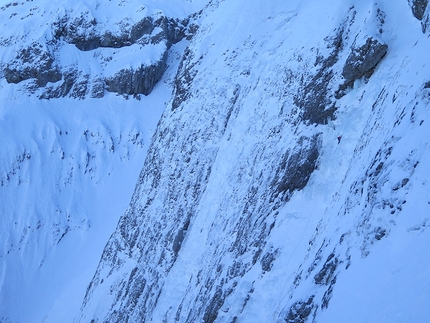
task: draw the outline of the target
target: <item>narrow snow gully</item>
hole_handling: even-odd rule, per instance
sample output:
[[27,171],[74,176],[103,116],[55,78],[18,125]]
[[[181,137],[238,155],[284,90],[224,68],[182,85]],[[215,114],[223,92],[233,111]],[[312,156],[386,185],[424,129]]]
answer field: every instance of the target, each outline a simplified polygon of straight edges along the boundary
[[[305,1],[275,1],[268,7],[264,1],[239,1],[221,2],[205,19],[183,55],[175,82],[175,92],[159,123],[130,204],[105,248],[100,263],[83,301],[80,322],[302,322],[310,321],[332,322],[344,317],[359,322],[374,317],[381,322],[408,320],[419,321],[429,314],[428,288],[415,295],[411,287],[405,297],[378,299],[379,305],[367,306],[382,293],[378,288],[399,293],[400,288],[389,284],[365,282],[363,290],[358,283],[383,258],[387,264],[376,269],[380,276],[386,268],[393,282],[406,283],[403,276],[411,266],[390,267],[391,256],[398,255],[415,262],[414,271],[424,278],[425,270],[417,258],[408,257],[408,248],[395,249],[392,245],[412,246],[429,238],[428,224],[428,193],[419,206],[407,201],[418,199],[428,179],[424,169],[429,156],[427,147],[428,83],[430,72],[424,58],[430,44],[407,1]],[[349,287],[356,288],[359,308],[354,307],[351,294],[349,307],[341,308],[342,300]],[[405,298],[419,307],[419,311],[405,310],[400,314],[396,309]],[[422,244],[418,249],[427,256],[428,252]]]

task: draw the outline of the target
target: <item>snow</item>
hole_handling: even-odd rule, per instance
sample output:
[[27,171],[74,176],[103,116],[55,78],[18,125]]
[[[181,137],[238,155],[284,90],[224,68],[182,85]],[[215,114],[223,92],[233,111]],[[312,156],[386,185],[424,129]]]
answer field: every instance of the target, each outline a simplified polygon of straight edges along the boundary
[[[341,100],[336,120],[330,121],[327,126],[317,126],[323,133],[323,149],[318,170],[313,174],[308,185],[294,196],[280,212],[269,243],[280,247],[280,255],[271,272],[262,277],[250,270],[235,291],[237,296],[223,305],[224,312],[241,307],[248,291],[255,289],[237,322],[253,322],[274,321],[282,311],[289,293],[294,293],[296,299],[304,299],[316,288],[308,284],[295,291],[291,284],[297,269],[306,261],[309,254],[309,239],[317,226],[328,240],[341,235],[341,230],[350,230],[359,225],[361,209],[357,208],[347,219],[339,217],[351,186],[357,179],[361,179],[378,150],[393,135],[404,140],[396,141],[392,160],[397,160],[388,183],[383,183],[380,199],[394,200],[391,189],[404,177],[410,175],[410,150],[419,151],[428,156],[428,128],[413,128],[403,116],[410,114],[415,95],[428,79],[430,70],[424,63],[429,41],[421,32],[418,21],[412,20],[407,2],[383,3],[381,9],[386,11],[386,21],[382,35],[365,16],[377,7],[371,2],[354,2],[358,14],[355,21],[367,21],[365,28],[356,31],[363,36],[376,36],[389,44],[389,53],[368,83],[357,79],[352,90]],[[373,210],[376,223],[396,222],[387,237],[364,258],[360,252],[347,251],[354,261],[350,268],[339,275],[336,290],[328,308],[319,314],[317,322],[355,321],[390,322],[425,322],[429,314],[429,295],[426,254],[429,234],[426,230],[428,209],[426,197],[416,198],[416,202],[406,203],[398,220],[378,219],[378,209]],[[230,201],[224,202],[226,195],[219,192],[231,192],[238,184],[231,176],[232,170],[239,167],[237,156],[253,155],[245,150],[259,142],[258,133],[270,122],[264,123],[271,111],[271,98],[265,98],[266,108],[264,112],[248,109],[243,99],[242,108],[231,126],[234,132],[219,148],[211,181],[205,194],[203,216],[195,220],[174,267],[166,280],[166,285],[175,286],[163,292],[160,297],[153,321],[161,320],[164,314],[178,308],[184,294],[190,294],[188,279],[193,279],[205,261],[204,254],[210,254],[211,245],[220,246],[224,244],[216,232],[222,232],[222,226],[214,226],[223,210],[224,203],[235,203],[233,194]],[[202,39],[197,50],[204,57],[219,57],[238,44],[246,45],[251,37],[261,42],[264,49],[253,53],[270,59],[270,48],[277,46],[274,52],[278,60],[283,56],[282,45],[285,41],[292,48],[299,42],[311,47],[332,27],[323,20],[337,4],[302,2],[296,7],[292,1],[284,16],[274,3],[273,11],[279,10],[276,19],[284,22],[283,29],[291,29],[295,33],[272,35],[270,39],[265,39],[265,33],[272,29],[263,22],[270,7],[250,7],[237,2],[233,4],[220,4],[219,15],[214,14],[201,29],[210,29],[209,37]],[[251,74],[251,85],[253,72],[262,80],[274,65],[258,66],[262,59],[255,59]],[[405,231],[404,217],[412,217],[420,235]],[[239,54],[235,62],[237,71],[247,64],[247,52]],[[423,120],[428,118],[428,102],[422,104],[415,114],[420,112]],[[422,188],[409,186],[407,195],[421,196]],[[217,28],[231,30],[228,37],[216,38]],[[396,95],[397,101],[390,104],[381,99],[384,89],[391,92],[386,94],[387,101]],[[259,102],[264,94],[255,91],[249,102]],[[417,169],[413,174],[417,181],[429,177]],[[361,237],[356,237],[355,247],[361,249]],[[338,10],[346,12],[352,4],[347,3]],[[392,130],[395,120],[403,120],[396,130]],[[411,211],[409,207],[419,201],[421,206]],[[279,304],[277,312],[273,313],[273,304]],[[336,137],[340,134],[343,138],[338,145]],[[227,316],[219,318],[219,322],[228,321]],[[232,259],[225,263],[226,268],[233,263]],[[309,21],[315,21],[315,25],[309,26]],[[260,170],[254,169],[253,173],[258,174]],[[419,160],[428,158],[415,156]]]
[[[206,18],[190,46],[202,59],[192,86],[206,94],[204,101],[188,109],[193,125],[207,125],[217,107],[235,97],[235,89],[239,89],[239,100],[228,120],[225,133],[206,141],[200,138],[192,145],[204,145],[202,160],[213,158],[212,172],[198,208],[174,265],[166,277],[151,322],[174,321],[178,308],[192,306],[200,291],[192,289],[200,272],[210,271],[218,256],[223,269],[232,267],[235,260],[226,250],[238,234],[233,226],[244,205],[243,194],[260,176],[267,181],[272,163],[282,157],[282,147],[290,147],[294,142],[293,132],[305,135],[322,134],[322,147],[318,166],[304,189],[294,193],[290,200],[266,218],[275,224],[266,242],[264,252],[277,252],[273,268],[265,273],[256,265],[237,280],[238,284],[223,304],[217,322],[231,322],[230,313],[241,313],[236,322],[283,322],[290,305],[314,295],[321,298],[324,290],[313,282],[314,271],[297,284],[293,283],[301,272],[307,272],[321,247],[319,270],[332,251],[340,260],[333,294],[327,308],[317,310],[317,322],[427,322],[430,315],[429,244],[430,240],[429,139],[430,100],[422,86],[430,80],[430,67],[427,62],[429,38],[421,32],[420,22],[413,17],[407,1],[316,1],[274,1],[270,7],[263,1],[238,1],[221,1]],[[40,100],[24,92],[21,85],[8,84],[0,79],[0,178],[4,186],[0,187],[0,322],[72,322],[79,317],[85,292],[95,272],[105,245],[128,206],[158,121],[172,98],[173,77],[185,46],[185,41],[173,47],[169,60],[170,68],[151,94],[138,100],[107,94],[103,99],[70,99]],[[285,121],[278,118],[283,92],[294,91],[297,83],[286,89],[279,85],[281,71],[301,72],[306,76],[314,71],[315,47],[328,54],[323,39],[344,21],[353,4],[357,12],[347,47],[373,36],[389,45],[388,53],[369,80],[357,80],[347,94],[338,101],[337,118],[317,127],[280,127]],[[122,67],[139,67],[143,57],[148,63],[164,53],[164,43],[142,49],[136,44],[123,49],[101,49],[82,53],[73,45],[63,45],[60,60],[64,66],[79,62],[89,71],[105,70],[112,73]],[[130,1],[111,2],[98,12],[94,1],[80,2],[106,24],[117,24],[115,13],[120,9],[133,20],[162,11],[169,16],[184,17],[204,6],[205,1],[149,1]],[[94,300],[85,311],[97,317],[104,317],[113,301],[106,284],[100,284]],[[373,160],[385,166],[377,180],[378,192],[372,193],[370,170]],[[377,7],[386,13],[382,34],[375,24]],[[135,267],[132,259],[115,274],[118,281]],[[46,6],[52,12],[59,7],[73,7],[69,1],[54,1]],[[387,229],[382,238],[371,240],[377,228]],[[36,17],[30,30],[37,30],[45,21]],[[270,129],[283,129],[277,138],[269,137]],[[393,148],[385,159],[378,159],[378,152]],[[100,60],[111,56],[115,58],[105,66],[100,66]],[[349,51],[341,52],[339,64],[345,61]],[[4,51],[2,61],[13,54]],[[185,322],[186,309],[178,317]],[[362,188],[362,195],[353,191],[355,187]],[[285,110],[292,105],[286,97]]]
[[[3,240],[2,251],[2,271],[7,273],[8,280],[2,285],[2,315],[19,318],[24,322],[40,322],[54,300],[58,300],[59,295],[66,293],[67,297],[64,301],[69,306],[78,309],[87,284],[92,275],[105,242],[115,227],[118,218],[127,206],[148,147],[151,135],[164,104],[156,100],[128,101],[109,95],[106,99],[79,101],[66,99],[33,103],[31,99],[11,100],[3,99],[1,135],[3,164],[6,159],[12,160],[23,150],[31,154],[31,160],[22,162],[19,173],[1,191],[2,207],[2,236],[8,238]],[[87,130],[98,135],[100,140],[109,140],[109,134],[115,138],[116,152],[110,153],[104,143],[96,140],[87,142],[82,135]],[[88,152],[96,156],[91,162],[92,174],[85,174],[84,168]],[[142,146],[132,144],[127,137],[140,133]],[[71,293],[81,295],[71,299],[63,289],[72,288]],[[50,226],[59,230],[55,237],[49,236]],[[15,293],[21,284],[22,293]],[[22,240],[17,240],[22,233]]]
[[[0,228],[2,239],[0,261],[1,271],[0,318],[8,318],[13,322],[72,322],[81,305],[83,297],[100,258],[104,245],[116,226],[118,219],[126,209],[132,194],[157,122],[172,91],[171,80],[178,63],[170,58],[169,68],[150,96],[127,100],[122,97],[107,93],[103,99],[77,100],[66,98],[47,101],[23,94],[20,85],[9,85],[2,80],[0,115],[1,159],[1,178],[4,184],[0,191],[2,218]],[[172,48],[172,58],[179,54],[186,45],[183,41]]]

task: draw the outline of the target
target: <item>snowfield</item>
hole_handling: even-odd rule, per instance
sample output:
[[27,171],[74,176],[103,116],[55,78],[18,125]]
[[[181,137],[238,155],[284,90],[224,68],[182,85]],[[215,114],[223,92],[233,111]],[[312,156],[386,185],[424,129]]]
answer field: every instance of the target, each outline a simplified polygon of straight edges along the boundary
[[[3,30],[0,42],[0,322],[16,323],[39,322],[297,322],[428,322],[430,315],[430,198],[429,179],[430,66],[428,61],[430,8],[423,0],[271,1],[178,1],[55,1],[38,0],[21,2],[0,1]],[[153,81],[148,96],[135,83]]]

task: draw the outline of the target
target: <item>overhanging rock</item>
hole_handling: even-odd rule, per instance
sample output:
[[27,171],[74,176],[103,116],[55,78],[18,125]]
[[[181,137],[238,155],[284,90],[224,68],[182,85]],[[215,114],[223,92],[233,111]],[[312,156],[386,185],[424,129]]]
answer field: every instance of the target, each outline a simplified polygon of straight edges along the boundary
[[387,53],[388,47],[387,45],[371,37],[368,37],[364,45],[357,47],[353,47],[347,59],[342,72],[342,75],[345,81],[340,87],[336,97],[343,97],[345,89],[353,85],[354,81],[363,77],[369,79],[372,75],[377,65],[384,57]]
[[119,94],[133,95],[142,94],[147,95],[151,93],[154,86],[162,76],[166,67],[167,55],[167,49],[162,55],[159,60],[155,61],[151,64],[147,65],[142,65],[137,68],[123,69],[119,71],[112,76],[105,79],[106,86],[106,90],[110,92],[115,92]]

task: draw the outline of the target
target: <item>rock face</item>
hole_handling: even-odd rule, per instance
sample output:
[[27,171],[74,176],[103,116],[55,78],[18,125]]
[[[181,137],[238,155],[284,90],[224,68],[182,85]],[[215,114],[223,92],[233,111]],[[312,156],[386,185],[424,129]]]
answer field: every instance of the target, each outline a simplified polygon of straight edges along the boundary
[[320,135],[316,134],[312,138],[304,137],[299,138],[294,152],[288,152],[283,156],[278,169],[276,172],[273,184],[274,186],[274,195],[273,200],[282,197],[283,201],[288,201],[289,197],[297,190],[303,189],[307,184],[312,173],[316,169],[320,150],[322,145]]
[[18,83],[25,80],[32,79],[36,79],[36,84],[41,87],[45,86],[49,81],[54,83],[61,80],[62,76],[60,68],[55,60],[54,56],[47,47],[46,44],[41,44],[37,42],[33,42],[29,47],[21,49],[15,58],[10,62],[6,63],[3,73],[6,80],[10,83]]
[[[105,247],[100,265],[87,291],[84,301],[80,321],[84,322],[93,318],[92,307],[105,286],[114,286],[106,299],[107,306],[115,310],[108,310],[95,319],[112,322],[160,320],[157,314],[159,301],[169,283],[171,271],[182,267],[180,255],[190,252],[191,262],[200,263],[203,258],[207,268],[203,276],[195,272],[187,278],[186,288],[194,292],[184,295],[183,306],[167,309],[165,322],[173,321],[173,317],[182,322],[214,322],[221,319],[223,310],[244,275],[254,269],[260,272],[270,272],[279,252],[268,244],[267,239],[275,225],[277,211],[296,193],[306,186],[313,172],[317,169],[322,143],[321,133],[292,109],[280,107],[288,100],[283,93],[277,94],[277,109],[266,109],[263,102],[256,105],[239,103],[252,100],[253,87],[266,87],[266,81],[275,79],[282,84],[284,75],[277,70],[271,72],[264,81],[248,77],[246,71],[254,71],[246,59],[235,59],[237,53],[225,51],[221,46],[212,46],[225,53],[216,53],[204,59],[207,53],[199,55],[200,41],[210,35],[210,28],[194,37],[183,57],[175,81],[175,94],[158,126],[129,208],[118,224],[118,229]],[[225,241],[222,245],[214,244],[199,250],[183,250],[189,240],[204,241],[210,236],[217,240],[221,231]],[[201,209],[210,204],[216,206],[207,216],[215,221],[209,227],[201,222]],[[256,119],[271,125],[254,132]],[[251,284],[242,291],[246,297],[251,297],[253,288]],[[222,78],[207,77],[226,69],[232,73],[224,73]],[[264,34],[261,39],[256,35],[249,43],[265,40],[270,34]],[[232,165],[224,159],[228,156],[240,162]],[[248,50],[237,49],[243,57],[249,54]],[[248,133],[248,141],[243,142],[243,133]],[[232,79],[240,82],[231,88]],[[236,122],[243,122],[242,127],[234,127]],[[122,307],[116,308],[117,300],[121,300]],[[123,272],[121,280],[116,278],[118,272]],[[240,308],[235,310],[235,314],[240,315]],[[205,95],[210,91],[214,96]],[[217,59],[224,55],[224,60]],[[227,179],[228,184],[222,184]]]
[[334,116],[336,109],[335,94],[332,89],[335,85],[335,73],[338,62],[339,54],[343,49],[345,38],[347,37],[347,30],[354,18],[356,13],[352,7],[349,13],[345,20],[338,29],[335,34],[325,39],[327,42],[327,47],[330,51],[326,57],[322,55],[317,56],[315,60],[316,72],[298,89],[297,94],[294,94],[294,103],[299,107],[302,112],[302,118],[312,124],[326,124],[328,120],[336,118]]
[[345,82],[341,87],[341,90],[352,85],[354,81],[363,77],[369,79],[373,73],[375,68],[387,53],[388,47],[386,44],[381,43],[377,40],[370,37],[366,41],[364,45],[357,47],[353,47],[347,59],[342,72]]
[[[32,19],[32,15],[36,12],[41,15],[45,14],[53,20],[46,21],[47,29],[42,37],[36,33],[4,35],[0,42],[6,49],[13,44],[17,37],[24,39],[22,47],[16,56],[2,61],[4,78],[10,83],[18,83],[28,80],[27,91],[38,94],[40,98],[47,99],[68,96],[76,98],[101,97],[105,90],[125,95],[148,95],[165,71],[169,48],[183,39],[188,38],[197,30],[196,15],[184,18],[166,17],[162,12],[148,13],[144,6],[137,9],[137,18],[121,17],[121,0],[102,5],[97,2],[92,5],[73,8],[65,7],[61,10],[54,5],[50,13],[43,12],[29,3],[2,7],[3,15],[11,14],[9,19],[18,19],[20,13],[24,16],[20,19]],[[107,23],[100,14],[109,7],[113,7],[117,4],[119,15],[115,17],[116,21]],[[65,56],[65,51],[74,52],[75,56],[87,56],[87,66],[80,66]],[[128,66],[129,62],[133,62],[133,66]],[[23,15],[28,11],[28,16]]]
[[344,68],[342,74],[345,79],[347,84],[349,84],[355,80],[364,76],[368,78],[374,73],[374,69],[384,56],[386,55],[388,47],[386,44],[382,44],[377,40],[372,38],[368,38],[365,44],[357,48],[353,48],[350,55],[348,57]]
[[155,64],[147,66],[146,65],[142,65],[136,69],[124,69],[116,72],[114,76],[105,79],[106,86],[106,90],[110,92],[115,92],[119,94],[126,94],[131,95],[142,94],[146,95],[150,94],[153,88],[165,71],[167,59],[167,51],[165,51],[162,58]]
[[428,5],[428,0],[408,0],[410,6],[412,10],[414,17],[421,21],[422,29],[423,33],[427,33],[430,29],[430,8]]
[[287,315],[284,320],[288,323],[305,323],[313,312],[315,313],[313,308],[314,306],[312,301],[314,296],[311,296],[306,302],[300,301],[297,302],[292,305]]
[[68,43],[75,45],[80,51],[88,51],[103,47],[120,48],[125,46],[129,46],[139,41],[145,35],[150,36],[155,27],[154,22],[152,17],[146,17],[134,24],[126,18],[119,22],[121,32],[117,35],[113,34],[111,30],[99,30],[97,19],[93,17],[89,11],[85,11],[79,16],[73,18],[66,16],[59,17],[52,24],[53,32],[56,39],[62,39]]
[[[407,123],[404,104],[395,105],[396,116],[390,116],[396,96],[388,93],[380,78],[373,80],[388,53],[386,43],[369,36],[364,36],[363,26],[369,19],[369,10],[339,5],[330,9],[333,23],[309,36],[313,41],[289,30],[309,25],[309,16],[297,17],[295,10],[284,12],[285,3],[280,1],[263,16],[256,10],[244,19],[235,19],[243,11],[235,11],[226,16],[215,8],[209,21],[201,26],[184,53],[174,82],[175,92],[159,123],[130,204],[105,248],[95,275],[87,290],[78,321],[121,322],[289,322],[300,323],[316,321],[332,306],[342,275],[359,259],[368,257],[372,245],[384,240],[397,220],[386,215],[397,214],[402,208],[402,195],[410,177],[414,174],[413,155],[397,162],[392,159],[392,146],[401,154],[402,148],[391,134],[392,124],[378,124],[386,118],[394,118],[398,124]],[[294,219],[303,219],[313,233],[296,234]],[[236,32],[225,40],[225,26],[232,21]],[[384,14],[375,6],[378,18],[373,29],[380,30]],[[327,9],[313,1],[309,13]],[[350,138],[345,145],[337,140],[338,131]],[[364,84],[347,92],[359,78],[366,78]],[[255,21],[259,27],[248,34],[249,21]],[[404,176],[396,171],[406,163]],[[297,234],[301,237],[290,243],[288,239]],[[248,4],[243,0],[236,8],[244,8]],[[355,113],[367,116],[351,120]],[[369,137],[370,131],[377,131],[376,137]],[[275,41],[273,25],[279,34]],[[314,194],[318,191],[323,197],[319,200]],[[353,136],[358,126],[360,135]],[[396,168],[392,173],[386,165]]]
[[409,3],[412,9],[413,14],[418,20],[422,20],[424,16],[428,4],[428,0],[409,0]]

